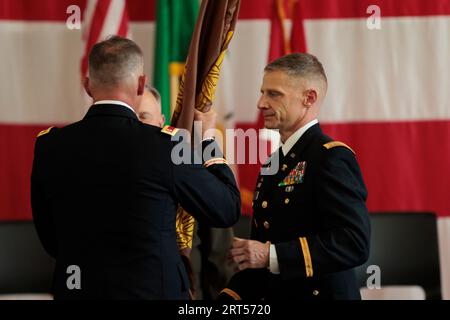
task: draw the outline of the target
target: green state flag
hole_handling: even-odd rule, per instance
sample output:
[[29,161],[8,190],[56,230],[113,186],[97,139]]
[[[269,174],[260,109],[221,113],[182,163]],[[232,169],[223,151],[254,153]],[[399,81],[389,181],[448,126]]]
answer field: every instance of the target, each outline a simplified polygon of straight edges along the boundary
[[157,0],[155,53],[153,85],[160,92],[161,96],[162,112],[168,121],[171,117],[171,101],[175,104],[179,83],[179,79],[183,73],[190,42],[197,18],[199,10],[199,0]]

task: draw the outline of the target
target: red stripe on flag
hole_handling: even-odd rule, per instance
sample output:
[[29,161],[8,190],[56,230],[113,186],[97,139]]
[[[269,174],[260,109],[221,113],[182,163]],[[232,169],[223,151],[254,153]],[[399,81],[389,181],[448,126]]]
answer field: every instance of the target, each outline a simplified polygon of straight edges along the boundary
[[0,20],[16,20],[39,21],[66,21],[69,16],[66,11],[69,6],[73,5],[77,5],[83,10],[86,4],[86,0],[41,0],[37,1],[29,0],[2,0],[0,3]]
[[268,61],[269,62],[286,54],[290,52],[290,43],[287,36],[284,24],[287,18],[285,9],[282,0],[274,0],[271,18],[270,44]]
[[366,12],[368,7],[372,5],[377,5],[381,11],[381,17],[410,16],[421,16],[446,15],[450,15],[450,0],[436,0],[432,1],[414,0],[353,0],[322,0],[318,1],[314,0],[303,0],[305,3],[305,19],[356,18],[365,18],[371,15]]
[[102,31],[103,25],[110,6],[111,0],[99,0],[96,5],[96,7],[92,19],[88,38],[84,53],[82,60],[81,67],[82,76],[85,76],[87,73],[89,52],[93,45],[99,41],[99,37]]
[[127,2],[125,2],[125,7],[123,11],[120,25],[118,31],[117,35],[124,37],[126,37],[128,32],[128,25],[129,21],[128,14],[127,6]]
[[450,215],[450,198],[448,194],[450,187],[450,120],[444,121],[398,122],[331,124],[322,125],[322,129],[333,138],[347,144],[355,150],[358,161],[361,167],[368,191],[368,207],[370,211],[428,210],[433,211],[440,215]]
[[[407,16],[419,16],[450,15],[450,0],[406,0],[402,1],[396,0],[338,0],[302,0],[304,4],[305,11],[304,18],[309,19],[344,18],[364,18],[371,15],[366,13],[367,7],[374,4],[380,6],[382,17]],[[24,0],[2,0],[0,3],[0,20],[30,20],[53,21],[66,21],[68,17],[66,10],[69,5],[79,5],[83,12],[87,1],[85,0],[42,0],[38,1]],[[270,19],[272,10],[272,4],[271,0],[243,0],[241,4],[239,19]],[[131,21],[153,21],[155,18],[155,0],[134,0],[128,1],[129,13],[129,17]]]
[[[81,12],[84,12],[86,6],[87,0],[42,0],[38,1],[26,0],[2,0],[0,3],[0,20],[16,20],[39,21],[56,21],[61,22],[66,21],[69,16],[66,12],[67,8],[72,5],[80,6]],[[134,0],[132,1],[127,1],[128,11],[130,20],[137,21],[155,21],[155,8],[156,0]]]
[[292,12],[292,18],[293,22],[291,34],[291,52],[307,52],[306,37],[305,38],[304,23],[304,1],[300,0],[296,0]]
[[34,144],[35,138],[40,131],[48,128],[50,126],[40,126],[10,125],[0,124],[0,144],[2,148],[0,155],[0,220],[25,219],[31,219],[30,191],[30,180],[34,149]]
[[[300,0],[305,11],[303,17],[306,19],[355,18],[365,18],[371,15],[366,12],[368,7],[372,5],[379,5],[382,17],[407,16],[450,15],[450,0],[432,0],[428,1],[418,0],[376,0],[378,1],[370,0]],[[241,6],[239,19],[270,19],[271,16],[272,4],[271,0],[246,0],[241,2]]]
[[156,14],[156,0],[150,0],[138,1],[134,0],[132,1],[127,1],[129,15],[130,21],[154,21]]
[[[450,199],[447,194],[450,189],[450,151],[448,147],[450,134],[450,120],[445,121],[410,122],[394,123],[389,122],[375,123],[327,124],[322,124],[323,130],[335,139],[345,142],[355,150],[369,192],[368,205],[370,211],[393,210],[431,210],[442,216],[450,216]],[[30,219],[31,213],[29,195],[30,179],[35,137],[41,131],[51,125],[42,126],[8,125],[2,124],[0,128],[0,144],[5,152],[0,152],[0,218],[4,220],[19,219]],[[256,178],[254,178],[250,187],[250,192],[254,190]],[[255,169],[259,171],[259,165],[247,165]]]

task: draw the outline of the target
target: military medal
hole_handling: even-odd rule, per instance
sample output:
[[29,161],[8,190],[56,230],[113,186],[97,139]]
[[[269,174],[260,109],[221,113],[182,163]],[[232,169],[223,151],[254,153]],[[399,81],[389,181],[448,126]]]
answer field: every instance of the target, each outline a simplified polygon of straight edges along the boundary
[[[278,186],[288,186],[302,183],[303,181],[305,170],[306,165],[306,161],[301,161],[303,162],[298,162],[298,163],[283,180],[283,181],[278,184]],[[287,191],[287,187],[285,191],[289,192],[293,190]]]

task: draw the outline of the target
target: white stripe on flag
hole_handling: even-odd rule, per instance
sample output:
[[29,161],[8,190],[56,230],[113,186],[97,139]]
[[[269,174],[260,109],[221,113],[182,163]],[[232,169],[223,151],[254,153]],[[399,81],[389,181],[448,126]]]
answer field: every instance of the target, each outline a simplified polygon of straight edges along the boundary
[[444,120],[450,119],[450,109],[448,105],[450,94],[448,87],[450,79],[450,16],[434,17],[382,18],[382,30],[367,30],[365,19],[340,19],[308,20],[305,25],[309,51],[318,56],[324,65],[329,81],[329,89],[320,117],[323,122],[379,121]]
[[[260,94],[260,88],[262,83],[263,69],[267,63],[270,37],[270,21],[266,20],[246,20],[237,22],[234,36],[224,60],[224,70],[229,69],[230,71],[221,75],[219,79],[215,103],[214,104],[218,109],[224,106],[232,107],[234,111],[230,110],[232,118],[228,120],[229,123],[238,122],[257,122],[258,112],[256,107]],[[225,79],[226,75],[230,78]]]

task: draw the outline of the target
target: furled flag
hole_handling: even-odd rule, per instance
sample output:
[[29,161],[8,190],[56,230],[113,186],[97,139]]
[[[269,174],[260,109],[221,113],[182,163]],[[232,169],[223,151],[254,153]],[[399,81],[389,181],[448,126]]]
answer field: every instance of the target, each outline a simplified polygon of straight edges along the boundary
[[[191,131],[193,127],[194,115],[194,108],[201,111],[206,112],[210,109],[214,99],[218,79],[225,52],[232,38],[239,10],[240,0],[229,0],[217,1],[203,0],[201,5],[199,14],[190,45],[186,64],[180,84],[175,108],[171,123],[175,126]],[[185,259],[185,264],[189,271],[190,267],[189,259],[192,246],[192,240],[194,228],[194,218],[179,206],[176,222],[178,244]],[[195,297],[195,292],[191,291],[191,297]],[[191,277],[192,282],[192,272],[189,272]]]
[[217,1],[203,0],[200,9],[199,15],[189,49],[186,67],[180,85],[176,105],[172,119],[172,125],[191,130],[193,125],[194,108],[205,112],[209,110],[213,101],[221,67],[225,53],[233,34],[238,14],[239,8],[240,0],[229,0]]

